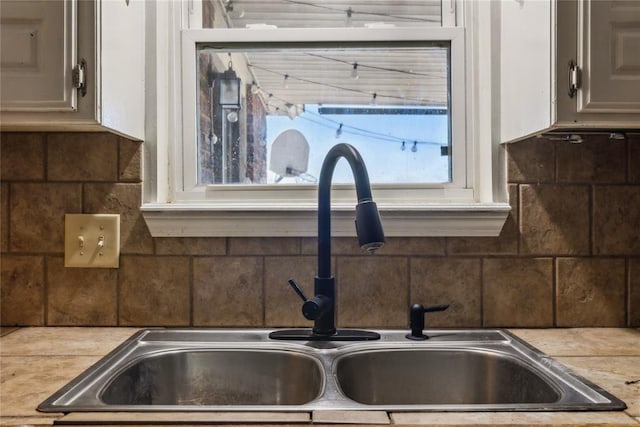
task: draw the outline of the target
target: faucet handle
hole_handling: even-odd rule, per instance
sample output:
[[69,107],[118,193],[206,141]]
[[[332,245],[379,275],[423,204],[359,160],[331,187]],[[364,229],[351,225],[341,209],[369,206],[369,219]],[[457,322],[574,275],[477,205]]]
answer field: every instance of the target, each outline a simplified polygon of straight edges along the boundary
[[331,306],[331,299],[323,295],[317,295],[310,299],[307,298],[297,283],[294,279],[289,279],[288,283],[302,300],[303,301],[302,312],[305,318],[309,320],[315,320],[324,314]]
[[431,306],[426,308],[421,304],[413,304],[410,308],[410,326],[411,332],[405,336],[407,339],[416,340],[425,340],[429,337],[423,333],[424,325],[424,314],[430,312],[445,311],[449,306],[448,304]]
[[308,300],[307,298],[297,283],[294,279],[289,279],[288,282],[289,284],[300,298],[301,298],[304,303]]

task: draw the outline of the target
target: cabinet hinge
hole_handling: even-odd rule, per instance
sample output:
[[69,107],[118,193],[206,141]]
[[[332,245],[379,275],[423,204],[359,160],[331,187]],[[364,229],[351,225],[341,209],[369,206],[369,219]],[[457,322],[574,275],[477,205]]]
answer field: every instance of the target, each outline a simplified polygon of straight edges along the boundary
[[73,67],[72,72],[72,82],[74,87],[77,88],[83,98],[86,94],[87,90],[86,73],[87,64],[85,60],[81,59],[79,63]]
[[575,96],[578,90],[581,86],[581,77],[582,71],[578,65],[572,60],[570,60],[568,68],[568,95],[571,99]]

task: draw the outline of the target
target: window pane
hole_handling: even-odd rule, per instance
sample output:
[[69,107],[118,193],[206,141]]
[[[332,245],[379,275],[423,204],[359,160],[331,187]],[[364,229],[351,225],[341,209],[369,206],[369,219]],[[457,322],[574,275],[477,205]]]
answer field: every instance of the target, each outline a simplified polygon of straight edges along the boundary
[[218,0],[203,2],[203,28],[242,28],[259,25],[272,25],[282,28],[316,28],[355,27],[381,22],[399,27],[410,26],[441,26],[441,0],[352,0],[348,1],[340,0]]
[[[451,181],[449,83],[449,65],[450,49],[447,43],[404,44],[387,47],[370,47],[366,45],[293,48],[282,46],[275,48],[223,49],[200,44],[198,54],[199,86],[198,175],[200,184],[233,184],[313,183],[318,179],[322,160],[329,149],[338,142],[349,142],[360,151],[367,165],[372,183],[440,183]],[[335,172],[334,182],[352,183],[348,165],[340,162]]]

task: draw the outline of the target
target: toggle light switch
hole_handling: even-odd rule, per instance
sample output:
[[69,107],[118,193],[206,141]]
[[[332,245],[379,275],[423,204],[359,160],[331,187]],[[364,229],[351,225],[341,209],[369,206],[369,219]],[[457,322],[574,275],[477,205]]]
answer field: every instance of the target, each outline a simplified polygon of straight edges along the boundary
[[120,233],[120,214],[65,214],[65,267],[104,268],[119,268]]

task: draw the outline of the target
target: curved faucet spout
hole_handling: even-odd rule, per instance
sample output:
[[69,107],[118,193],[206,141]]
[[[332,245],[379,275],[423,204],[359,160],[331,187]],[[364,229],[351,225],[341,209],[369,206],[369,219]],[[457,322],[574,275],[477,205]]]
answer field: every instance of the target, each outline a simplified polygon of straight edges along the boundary
[[349,163],[355,180],[358,202],[372,200],[371,188],[367,171],[364,161],[358,151],[350,144],[342,143],[336,145],[330,149],[325,158],[322,165],[320,174],[318,196],[319,207],[324,204],[322,200],[326,198],[327,206],[329,203],[330,189],[334,170],[337,163],[340,158],[345,158]]
[[330,198],[332,177],[336,164],[340,158],[345,158],[350,166],[355,180],[358,203],[356,210],[356,230],[360,246],[371,252],[381,247],[384,242],[384,235],[378,211],[376,205],[373,201],[369,179],[365,164],[359,152],[351,145],[342,143],[335,146],[328,152],[322,165],[319,181],[318,199],[318,271],[315,280],[315,294],[325,296],[330,302],[322,313],[315,320],[314,333],[330,335],[335,333],[335,280],[331,272],[331,215]]
[[360,246],[370,252],[377,250],[384,244],[384,235],[376,204],[372,199],[371,187],[365,163],[360,154],[352,145],[342,143],[334,146],[327,154],[321,168],[318,192],[318,277],[325,278],[331,277],[331,268],[330,264],[331,252],[331,208],[330,199],[332,178],[335,167],[340,158],[344,158],[348,161],[354,177],[358,202],[356,209],[356,229]]

